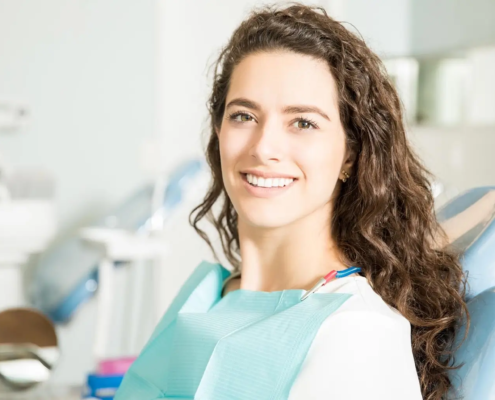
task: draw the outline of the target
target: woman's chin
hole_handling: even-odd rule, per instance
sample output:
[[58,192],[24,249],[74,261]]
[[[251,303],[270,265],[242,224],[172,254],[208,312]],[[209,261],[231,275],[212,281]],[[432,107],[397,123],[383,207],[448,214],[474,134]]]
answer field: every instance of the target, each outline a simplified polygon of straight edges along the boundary
[[246,214],[241,218],[244,220],[244,224],[253,228],[264,229],[273,229],[281,227],[289,224],[295,219],[279,213],[270,213],[267,215],[263,215],[260,213],[255,214],[251,212]]

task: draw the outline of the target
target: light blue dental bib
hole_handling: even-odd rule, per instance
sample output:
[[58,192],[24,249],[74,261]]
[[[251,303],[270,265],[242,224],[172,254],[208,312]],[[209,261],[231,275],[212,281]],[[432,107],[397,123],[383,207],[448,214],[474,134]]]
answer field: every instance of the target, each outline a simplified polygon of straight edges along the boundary
[[271,292],[262,292],[239,289],[228,293],[225,297],[221,298],[222,283],[231,273],[220,265],[203,262],[196,269],[183,286],[158,325],[149,341],[126,375],[116,396],[115,400],[182,399],[217,400],[286,399],[320,325],[349,298],[350,294],[315,293],[303,302],[299,301],[304,291],[296,289]]

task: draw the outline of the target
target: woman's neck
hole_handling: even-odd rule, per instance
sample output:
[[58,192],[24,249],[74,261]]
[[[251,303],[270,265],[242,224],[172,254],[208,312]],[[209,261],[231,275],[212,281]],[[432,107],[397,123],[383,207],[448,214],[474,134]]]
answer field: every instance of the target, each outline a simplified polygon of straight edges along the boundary
[[267,292],[290,289],[310,289],[323,276],[331,270],[341,270],[348,267],[339,259],[339,253],[331,237],[329,222],[323,223],[329,218],[315,213],[289,225],[275,228],[255,227],[246,225],[240,219],[238,225],[241,256],[242,262],[241,268],[242,274],[239,288],[244,289]]

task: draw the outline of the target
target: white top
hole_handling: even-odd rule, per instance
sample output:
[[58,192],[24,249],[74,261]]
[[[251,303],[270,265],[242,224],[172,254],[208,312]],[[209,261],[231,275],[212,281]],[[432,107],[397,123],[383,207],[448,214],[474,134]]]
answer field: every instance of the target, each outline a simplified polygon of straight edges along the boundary
[[418,400],[422,399],[419,381],[412,352],[411,339],[411,329],[409,321],[394,308],[387,305],[379,295],[375,293],[365,277],[357,276],[351,276],[330,281],[316,293],[347,293],[354,294],[342,306],[325,320],[316,335],[290,392],[289,400]]

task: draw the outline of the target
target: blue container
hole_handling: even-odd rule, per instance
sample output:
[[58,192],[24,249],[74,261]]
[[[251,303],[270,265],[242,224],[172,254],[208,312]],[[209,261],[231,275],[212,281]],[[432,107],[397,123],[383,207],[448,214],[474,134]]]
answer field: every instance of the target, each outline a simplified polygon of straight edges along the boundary
[[112,375],[106,376],[95,374],[89,374],[87,378],[86,387],[85,393],[83,393],[83,399],[100,400],[112,400],[116,392],[122,381],[124,375]]

